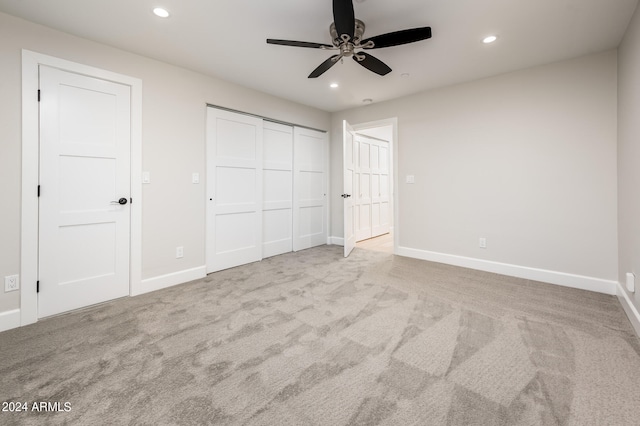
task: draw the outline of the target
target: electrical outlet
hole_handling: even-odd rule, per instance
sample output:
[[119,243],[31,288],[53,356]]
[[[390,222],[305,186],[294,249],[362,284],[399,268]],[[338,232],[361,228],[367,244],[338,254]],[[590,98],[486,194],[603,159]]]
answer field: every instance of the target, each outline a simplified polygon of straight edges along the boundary
[[629,292],[634,293],[635,291],[635,275],[632,273],[626,273],[626,287]]
[[19,276],[17,275],[12,275],[10,276],[5,276],[5,292],[15,291],[19,289]]
[[486,238],[482,237],[480,238],[479,239],[479,247],[482,248],[487,248]]
[[181,246],[177,247],[176,248],[176,258],[183,258],[184,252],[183,247]]

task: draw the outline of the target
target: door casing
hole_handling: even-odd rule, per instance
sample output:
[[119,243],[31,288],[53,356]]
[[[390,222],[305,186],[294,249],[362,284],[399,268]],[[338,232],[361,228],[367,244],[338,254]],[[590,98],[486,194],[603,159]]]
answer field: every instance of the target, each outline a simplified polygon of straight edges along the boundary
[[391,147],[390,151],[392,156],[390,163],[392,168],[389,175],[392,176],[392,194],[389,194],[393,204],[392,209],[393,216],[391,220],[392,225],[391,227],[393,234],[393,253],[397,255],[397,249],[399,246],[400,226],[399,219],[399,203],[400,205],[398,186],[398,125],[398,120],[396,116],[391,118],[354,124],[352,126],[355,132],[367,129],[388,126],[392,126],[392,140],[390,141]]
[[22,54],[22,161],[21,250],[20,273],[21,277],[20,304],[20,325],[24,326],[38,321],[38,317],[36,285],[38,277],[38,204],[37,188],[39,183],[39,110],[38,100],[39,78],[39,66],[44,65],[75,73],[131,86],[131,197],[133,201],[131,205],[130,262],[130,296],[140,293],[141,277],[141,196],[142,190],[140,178],[141,174],[142,144],[142,81],[139,79],[23,49]]

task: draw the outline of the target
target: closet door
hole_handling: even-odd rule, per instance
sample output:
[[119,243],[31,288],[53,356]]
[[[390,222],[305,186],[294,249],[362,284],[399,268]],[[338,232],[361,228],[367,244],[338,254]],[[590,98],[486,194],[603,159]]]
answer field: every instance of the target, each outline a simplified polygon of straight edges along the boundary
[[358,182],[355,201],[358,218],[356,232],[356,240],[359,241],[372,237],[372,228],[371,224],[372,210],[371,186],[372,182],[371,158],[373,146],[370,141],[358,135],[357,137],[358,143],[358,155],[357,170]]
[[295,127],[294,132],[294,180],[293,187],[294,191],[293,206],[293,250],[296,251],[320,245],[327,244],[327,171],[328,141],[326,133]]
[[292,236],[293,224],[293,127],[265,121],[263,127],[263,199],[262,234],[263,258],[289,252],[293,250],[293,241]]
[[373,237],[388,233],[390,229],[390,162],[389,143],[385,141],[376,141],[371,143],[371,228],[371,236]]
[[263,140],[262,119],[211,108],[207,108],[207,233],[206,237],[207,257],[207,273],[261,260],[262,256],[262,216]]

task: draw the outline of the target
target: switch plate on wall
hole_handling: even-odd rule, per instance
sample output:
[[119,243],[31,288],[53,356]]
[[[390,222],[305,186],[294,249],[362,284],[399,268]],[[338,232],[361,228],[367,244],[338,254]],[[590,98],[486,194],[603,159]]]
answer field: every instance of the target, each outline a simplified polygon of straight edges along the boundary
[[183,248],[182,246],[178,246],[180,247],[176,247],[176,258],[183,258],[184,253]]
[[15,291],[19,289],[19,276],[17,275],[12,275],[10,276],[5,276],[5,292]]
[[406,183],[409,184],[414,184],[415,182],[415,176],[413,175],[406,175]]
[[199,184],[200,180],[199,177],[199,173],[192,173],[192,183],[195,184]]
[[142,172],[142,182],[143,184],[147,184],[150,183],[150,172],[146,171]]
[[479,239],[479,247],[481,248],[485,248],[487,247],[486,238],[482,237],[480,238]]

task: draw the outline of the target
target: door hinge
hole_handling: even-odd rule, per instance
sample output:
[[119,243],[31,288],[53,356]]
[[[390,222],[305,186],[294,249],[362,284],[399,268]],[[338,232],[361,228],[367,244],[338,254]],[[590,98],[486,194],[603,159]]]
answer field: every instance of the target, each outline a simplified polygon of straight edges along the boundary
[[40,288],[39,281],[37,281],[36,290],[37,293],[39,293]]
[[38,89],[37,94],[38,102],[40,102],[41,98],[41,91],[42,90]]
[[37,197],[40,197],[41,192],[41,188],[40,185],[38,185],[37,190]]

